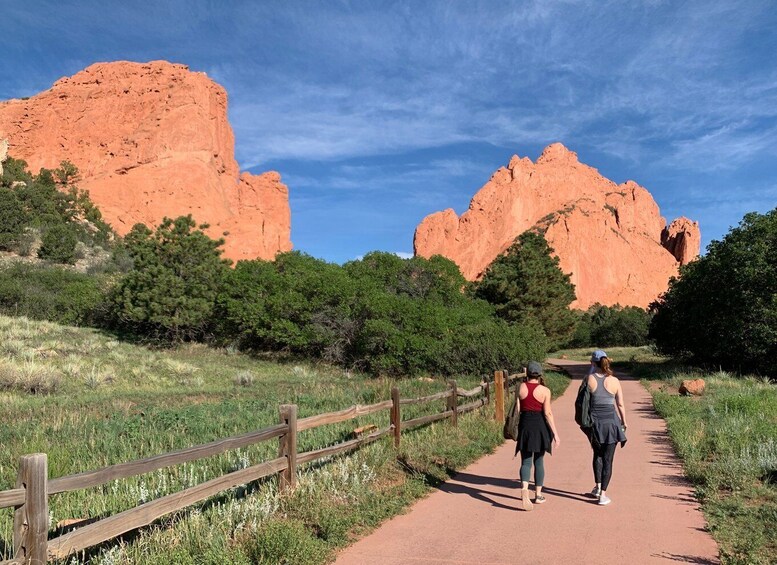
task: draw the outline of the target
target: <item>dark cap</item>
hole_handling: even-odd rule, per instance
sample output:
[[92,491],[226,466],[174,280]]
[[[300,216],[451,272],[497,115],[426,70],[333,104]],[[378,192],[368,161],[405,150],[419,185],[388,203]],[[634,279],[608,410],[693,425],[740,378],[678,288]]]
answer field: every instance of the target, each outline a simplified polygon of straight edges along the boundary
[[530,361],[527,366],[527,375],[543,375],[543,369],[541,364],[535,361]]

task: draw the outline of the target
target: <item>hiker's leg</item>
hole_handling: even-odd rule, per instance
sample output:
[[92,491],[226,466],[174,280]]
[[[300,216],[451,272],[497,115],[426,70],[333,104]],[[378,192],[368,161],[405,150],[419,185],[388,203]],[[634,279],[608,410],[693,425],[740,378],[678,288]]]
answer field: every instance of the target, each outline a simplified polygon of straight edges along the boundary
[[593,469],[596,486],[599,487],[602,481],[603,457],[603,454],[600,447],[593,447]]
[[613,443],[602,446],[603,450],[602,484],[602,492],[606,491],[612,475],[612,471],[614,455],[617,444],[616,443]]
[[525,451],[521,450],[521,459],[522,461],[520,471],[520,476],[522,484],[522,489],[527,489],[530,478],[532,463],[533,454],[529,451]]
[[541,493],[542,488],[544,484],[544,457],[545,451],[537,452],[533,453],[534,459],[534,468],[535,490],[536,494],[539,496]]

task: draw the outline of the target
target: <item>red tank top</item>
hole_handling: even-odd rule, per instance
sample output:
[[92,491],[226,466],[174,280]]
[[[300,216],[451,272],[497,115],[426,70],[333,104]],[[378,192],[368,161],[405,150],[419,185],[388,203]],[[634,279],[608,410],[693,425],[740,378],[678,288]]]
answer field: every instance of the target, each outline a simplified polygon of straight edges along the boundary
[[528,389],[528,394],[526,398],[520,400],[520,411],[532,411],[537,412],[543,410],[543,404],[536,400],[533,394],[537,386],[539,386],[539,383],[531,383],[527,382],[526,385]]

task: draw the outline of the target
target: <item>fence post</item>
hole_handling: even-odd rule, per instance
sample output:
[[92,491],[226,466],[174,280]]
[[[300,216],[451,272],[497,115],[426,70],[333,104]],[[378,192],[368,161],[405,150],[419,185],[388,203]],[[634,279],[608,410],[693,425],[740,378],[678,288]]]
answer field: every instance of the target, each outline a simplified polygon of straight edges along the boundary
[[400,393],[398,387],[394,386],[391,391],[392,406],[390,416],[393,427],[394,445],[397,450],[400,446],[401,434],[401,422],[400,399]]
[[485,403],[486,405],[490,405],[490,384],[487,376],[483,378],[482,385],[485,389]]
[[47,482],[48,478],[47,455],[42,453],[21,456],[16,487],[25,489],[25,503],[15,509],[13,531],[14,558],[25,563],[47,563],[47,545],[49,521]]
[[296,470],[297,448],[297,405],[280,405],[280,423],[288,425],[288,432],[279,438],[279,456],[286,456],[288,464],[287,469],[283,471],[279,478],[279,490],[284,491],[296,488]]
[[500,370],[496,370],[494,374],[495,386],[495,420],[499,422],[503,422],[505,417],[504,410],[504,373]]
[[451,390],[448,399],[447,406],[447,410],[453,410],[452,421],[453,425],[457,427],[458,405],[457,388],[457,384],[455,380],[449,380],[448,383]]

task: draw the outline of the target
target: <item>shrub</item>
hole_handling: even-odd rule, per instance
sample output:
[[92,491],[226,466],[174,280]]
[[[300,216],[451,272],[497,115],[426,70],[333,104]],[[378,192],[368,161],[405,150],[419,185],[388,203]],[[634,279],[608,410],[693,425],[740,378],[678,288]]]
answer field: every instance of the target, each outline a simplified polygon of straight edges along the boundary
[[56,224],[47,228],[43,234],[41,246],[38,252],[40,258],[47,259],[53,262],[71,264],[75,262],[76,258],[76,249],[78,241],[76,235],[75,229],[70,225],[66,224]]
[[531,355],[543,356],[547,343],[537,324],[518,329],[495,318],[493,307],[484,301],[471,298],[462,292],[465,281],[455,264],[441,257],[404,260],[390,253],[369,253],[363,260],[350,262],[342,267],[295,252],[279,255],[275,261],[243,261],[228,275],[218,301],[218,318],[221,322],[220,332],[224,339],[236,340],[242,347],[259,351],[280,351],[321,359],[379,375],[405,376],[421,373],[440,373],[445,374],[490,372],[497,366],[517,367]]
[[0,312],[7,315],[24,316],[35,319],[51,321],[67,325],[86,325],[93,324],[105,300],[106,292],[106,283],[101,279],[58,267],[17,264],[0,271]]

